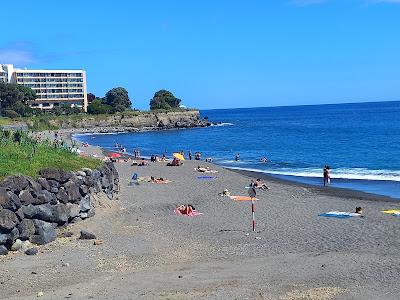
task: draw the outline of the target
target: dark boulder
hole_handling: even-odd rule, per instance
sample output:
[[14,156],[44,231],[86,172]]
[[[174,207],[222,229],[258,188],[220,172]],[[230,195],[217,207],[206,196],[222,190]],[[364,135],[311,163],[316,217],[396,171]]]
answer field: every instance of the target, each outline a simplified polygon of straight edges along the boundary
[[37,181],[41,186],[44,189],[50,191],[51,188],[48,182],[45,178],[39,177],[37,180]]
[[13,228],[9,233],[0,233],[0,245],[5,245],[9,248],[19,236],[19,231],[17,228]]
[[80,206],[76,204],[68,203],[66,205],[68,212],[69,218],[71,219],[76,217],[79,216],[80,210]]
[[17,238],[19,238],[19,231],[16,227],[11,230],[11,231],[8,235],[8,239],[7,243],[10,245],[12,245]]
[[101,184],[103,189],[107,189],[110,185],[110,181],[107,179],[109,178],[103,177],[101,179]]
[[4,245],[0,245],[0,255],[7,255],[8,254],[8,250]]
[[92,173],[92,176],[95,180],[100,178],[101,176],[101,174],[99,170],[95,169],[94,169]]
[[26,191],[28,190],[24,190],[20,192],[19,195],[20,200],[23,205],[28,205],[36,202],[38,200],[35,200],[31,193],[32,192]]
[[77,202],[81,197],[81,195],[79,191],[79,186],[75,183],[72,181],[68,181],[68,182],[64,184],[65,191],[67,192],[68,196],[69,202]]
[[49,185],[51,189],[55,188],[59,188],[60,187],[60,183],[55,180],[48,180]]
[[82,196],[84,196],[88,194],[88,187],[85,185],[81,185],[79,188],[79,190]]
[[60,183],[64,183],[68,181],[71,177],[73,175],[69,172],[64,171],[59,169],[52,168],[48,168],[40,171],[39,173],[43,178],[48,179],[52,179],[57,181]]
[[69,214],[70,212],[68,208],[65,204],[61,203],[59,203],[55,205],[52,205],[53,215],[51,222],[61,225],[67,222],[69,218]]
[[34,216],[35,219],[43,220],[44,221],[53,223],[62,224],[66,223],[68,221],[69,215],[68,210],[65,204],[61,203],[54,205],[48,203],[46,204],[36,206],[37,210],[35,215]]
[[18,222],[18,219],[15,213],[10,210],[6,209],[2,209],[1,211],[0,209],[0,231],[9,232],[15,227]]
[[26,178],[29,183],[29,187],[30,191],[34,193],[35,195],[41,191],[42,190],[42,186],[37,182],[32,179],[33,178],[27,177]]
[[9,239],[9,234],[1,233],[0,234],[0,245],[6,244],[8,239]]
[[87,195],[81,199],[80,204],[80,210],[81,212],[85,212],[91,209],[92,208],[91,199],[90,195]]
[[86,176],[84,179],[84,184],[89,187],[92,187],[93,186],[95,181],[93,177],[91,176]]
[[0,188],[0,206],[4,208],[4,209],[8,209],[14,211],[21,207],[21,202],[20,200],[14,193],[3,188]]
[[96,239],[96,236],[92,233],[88,231],[84,230],[82,230],[80,231],[80,235],[79,239]]
[[19,192],[27,188],[29,184],[28,180],[23,176],[12,176],[12,179],[14,183],[15,188],[14,192]]
[[35,234],[35,226],[33,221],[29,219],[23,219],[17,226],[17,227],[19,230],[19,238],[22,240],[28,240],[29,238]]
[[33,204],[39,204],[50,203],[54,204],[58,202],[57,201],[56,196],[52,193],[46,190],[43,190],[39,193],[38,193],[36,202]]
[[70,179],[71,180],[68,180],[73,182],[78,186],[82,185],[84,182],[84,180],[82,176],[73,175]]
[[23,212],[26,218],[31,219],[33,219],[36,214],[38,213],[38,207],[31,204],[30,204],[26,206],[21,207],[23,208]]
[[58,192],[56,196],[59,201],[65,204],[68,203],[69,199],[69,197],[64,187],[61,187]]
[[41,245],[46,244],[55,240],[56,238],[56,232],[52,224],[49,223],[44,221],[38,220],[33,220],[35,228],[35,235],[31,236],[30,241],[33,243]]
[[29,184],[28,180],[23,176],[18,176],[10,176],[8,177],[0,183],[0,187],[4,188],[9,191],[15,192],[17,193],[27,188]]
[[24,213],[24,209],[25,208],[21,207],[14,213],[17,215],[19,221],[23,220],[25,216]]
[[36,248],[30,248],[26,250],[25,253],[27,255],[36,255],[38,253],[38,249]]
[[53,212],[52,205],[50,204],[44,204],[40,205],[37,205],[36,208],[37,208],[36,213],[33,217],[35,219],[44,220],[42,221],[52,222],[53,218]]

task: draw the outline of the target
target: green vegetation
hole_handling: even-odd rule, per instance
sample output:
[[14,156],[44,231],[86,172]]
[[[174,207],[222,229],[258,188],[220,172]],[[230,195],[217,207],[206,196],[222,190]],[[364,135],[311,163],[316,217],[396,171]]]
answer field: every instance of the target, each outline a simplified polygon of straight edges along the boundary
[[51,118],[42,116],[40,117],[36,117],[32,119],[32,125],[29,126],[29,129],[33,131],[56,130],[60,129],[56,126],[52,125],[51,126],[50,119]]
[[102,114],[113,114],[118,112],[122,112],[131,110],[131,106],[132,104],[129,98],[128,92],[123,87],[117,87],[107,92],[104,98],[99,98],[89,92],[88,97],[88,102],[90,99],[91,103],[88,106],[88,113],[93,115]]
[[3,116],[11,118],[17,118],[21,116],[30,116],[34,115],[38,111],[33,109],[28,106],[28,102],[36,99],[36,93],[31,89],[27,87],[20,85],[16,84],[12,84],[0,83],[0,116]]
[[95,168],[101,165],[101,160],[82,157],[61,146],[48,141],[38,142],[24,133],[19,131],[15,132],[5,131],[0,131],[0,178],[12,175],[20,174],[30,176],[34,178],[38,177],[38,173],[40,169],[51,167],[62,169],[68,171],[73,171],[80,170],[82,167]]
[[166,90],[159,90],[161,91],[156,92],[154,96],[150,101],[150,109],[153,110],[160,109],[169,110],[179,108],[181,100],[177,98],[170,92]]

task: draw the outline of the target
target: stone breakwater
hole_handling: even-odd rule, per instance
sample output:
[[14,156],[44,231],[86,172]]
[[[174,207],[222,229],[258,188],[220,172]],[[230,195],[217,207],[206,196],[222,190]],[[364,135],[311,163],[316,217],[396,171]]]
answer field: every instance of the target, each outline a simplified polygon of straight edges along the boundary
[[26,176],[10,176],[0,183],[0,255],[7,254],[9,250],[20,250],[23,246],[35,244],[41,245],[46,244],[56,239],[55,227],[67,225],[95,215],[95,209],[92,198],[93,195],[102,192],[111,200],[119,184],[119,177],[113,163],[106,163],[102,166],[93,170],[85,168],[76,172],[67,172],[51,168],[40,171],[40,177],[35,180]]

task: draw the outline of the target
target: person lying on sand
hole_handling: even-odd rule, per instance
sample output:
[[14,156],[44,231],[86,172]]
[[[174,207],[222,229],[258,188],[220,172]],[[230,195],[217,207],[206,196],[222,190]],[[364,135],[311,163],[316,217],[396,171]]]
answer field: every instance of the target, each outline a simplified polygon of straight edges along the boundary
[[264,189],[262,190],[271,189],[259,178],[258,178],[254,181],[253,179],[250,185],[250,187],[253,187],[257,189]]
[[151,176],[150,178],[152,183],[163,184],[169,183],[170,181],[163,178],[160,178],[162,177],[156,179],[155,177]]
[[146,162],[143,158],[140,163],[136,165],[141,166],[148,166],[149,164],[150,163]]
[[194,169],[198,171],[198,172],[209,173],[216,173],[219,171],[213,170],[212,170],[208,167],[202,167],[198,166],[198,167]]
[[188,215],[194,212],[195,208],[191,205],[189,204],[187,205],[181,205],[175,209],[181,213],[181,214]]

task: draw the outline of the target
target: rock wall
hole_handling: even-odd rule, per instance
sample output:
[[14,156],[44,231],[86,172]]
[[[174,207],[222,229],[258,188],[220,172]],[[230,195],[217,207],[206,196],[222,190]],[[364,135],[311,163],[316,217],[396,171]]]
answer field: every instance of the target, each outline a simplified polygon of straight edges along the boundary
[[28,241],[35,244],[46,244],[56,239],[55,227],[61,226],[94,216],[95,210],[92,200],[92,195],[103,191],[111,200],[119,182],[118,173],[112,163],[106,163],[99,168],[93,170],[85,168],[76,172],[67,172],[51,168],[40,171],[40,177],[36,180],[26,176],[10,176],[0,183],[0,255],[7,254],[16,242]]
[[[118,114],[105,117],[88,115],[83,118],[57,118],[49,121],[51,125],[64,129],[78,128],[83,129],[95,129],[92,131],[134,131],[141,130],[145,128],[154,129],[190,128],[193,127],[205,127],[212,124],[206,120],[202,119],[201,120],[199,111],[184,111],[180,112],[172,112],[142,113],[136,116],[127,114]],[[99,128],[102,130],[95,130]]]

